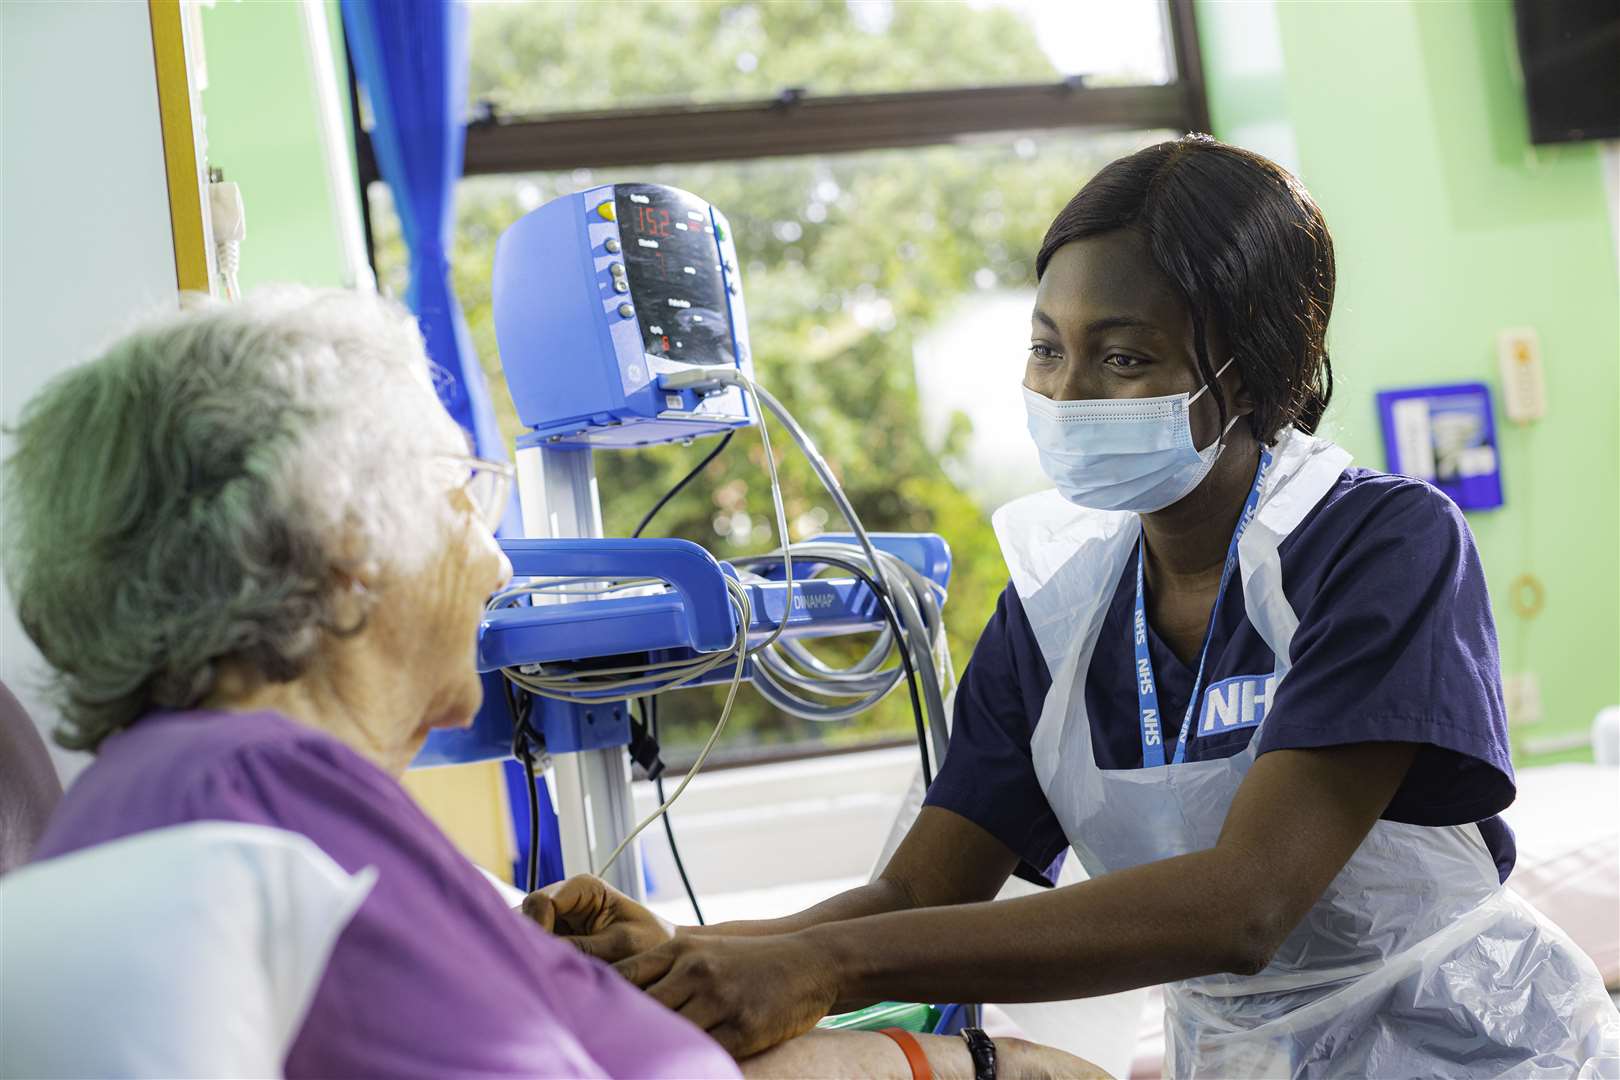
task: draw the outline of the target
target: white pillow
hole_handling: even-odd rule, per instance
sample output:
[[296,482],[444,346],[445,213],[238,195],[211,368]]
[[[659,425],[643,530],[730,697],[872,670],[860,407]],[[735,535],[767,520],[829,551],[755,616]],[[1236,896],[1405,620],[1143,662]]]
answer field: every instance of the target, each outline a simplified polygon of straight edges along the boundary
[[174,1077],[279,1076],[338,937],[377,880],[372,867],[351,876],[306,837],[277,829],[237,823],[201,822],[148,832],[21,868],[0,879],[0,1075],[11,1077]]

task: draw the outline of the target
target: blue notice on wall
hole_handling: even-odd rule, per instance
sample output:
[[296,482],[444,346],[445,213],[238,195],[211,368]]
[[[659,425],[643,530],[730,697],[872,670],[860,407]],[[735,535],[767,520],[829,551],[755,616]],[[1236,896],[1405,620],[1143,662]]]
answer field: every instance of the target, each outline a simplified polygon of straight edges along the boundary
[[1482,382],[1379,392],[1377,396],[1383,430],[1388,471],[1423,479],[1437,486],[1464,510],[1494,509],[1504,503],[1490,389]]

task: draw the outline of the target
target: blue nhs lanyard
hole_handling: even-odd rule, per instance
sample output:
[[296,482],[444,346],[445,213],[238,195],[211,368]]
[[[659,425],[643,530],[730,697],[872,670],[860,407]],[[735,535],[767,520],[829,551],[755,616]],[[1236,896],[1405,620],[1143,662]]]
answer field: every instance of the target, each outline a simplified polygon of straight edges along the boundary
[[[1133,632],[1144,768],[1160,767],[1166,764],[1156,682],[1148,647],[1144,594],[1145,540],[1139,540]],[[1239,560],[1239,543],[1258,506],[1264,481],[1272,460],[1269,450],[1263,449],[1254,482],[1232,536],[1205,635],[1190,699],[1179,733],[1171,764],[1183,764],[1201,693],[1209,648],[1226,587]]]

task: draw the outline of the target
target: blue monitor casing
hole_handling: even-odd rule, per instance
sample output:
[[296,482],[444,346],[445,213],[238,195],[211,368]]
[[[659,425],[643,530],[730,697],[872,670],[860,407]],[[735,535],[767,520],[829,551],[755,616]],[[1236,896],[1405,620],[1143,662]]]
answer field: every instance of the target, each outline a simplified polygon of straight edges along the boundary
[[658,375],[724,365],[752,377],[746,318],[735,250],[726,219],[718,209],[690,193],[664,185],[616,183],[557,198],[521,218],[503,233],[497,245],[492,285],[494,317],[502,364],[519,418],[527,429],[518,446],[632,447],[712,435],[752,423],[751,404],[736,387],[709,394],[661,389]]

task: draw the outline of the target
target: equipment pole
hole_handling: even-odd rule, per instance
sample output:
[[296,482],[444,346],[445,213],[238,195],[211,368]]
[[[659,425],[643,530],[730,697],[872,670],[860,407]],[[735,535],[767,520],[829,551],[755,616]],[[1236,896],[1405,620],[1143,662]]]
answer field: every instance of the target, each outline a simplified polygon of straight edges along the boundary
[[[551,756],[565,874],[591,873],[605,861],[635,826],[629,757],[625,747],[617,746]],[[516,465],[525,535],[530,538],[596,538],[604,535],[592,453],[589,449],[549,449],[529,447],[517,450]],[[631,844],[605,875],[610,884],[638,902],[644,899],[643,866],[639,847]],[[534,602],[567,602],[567,597],[534,598]]]

